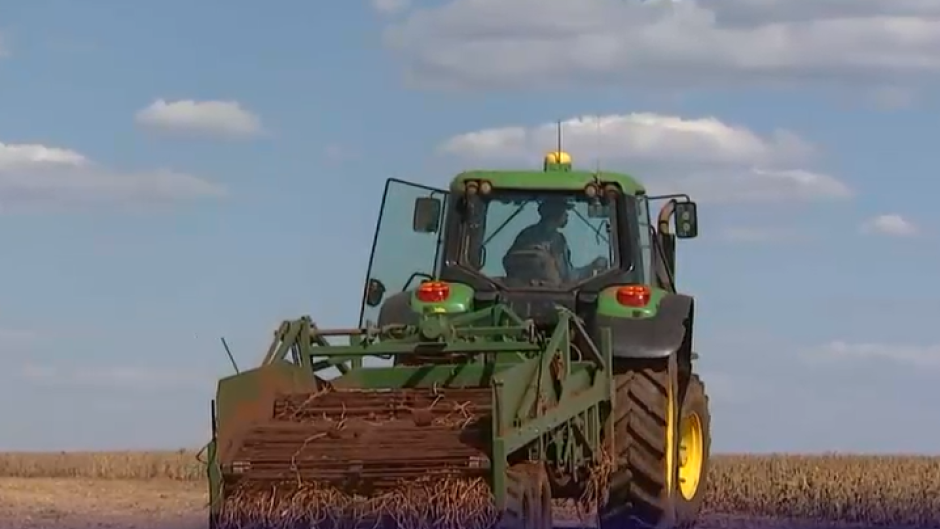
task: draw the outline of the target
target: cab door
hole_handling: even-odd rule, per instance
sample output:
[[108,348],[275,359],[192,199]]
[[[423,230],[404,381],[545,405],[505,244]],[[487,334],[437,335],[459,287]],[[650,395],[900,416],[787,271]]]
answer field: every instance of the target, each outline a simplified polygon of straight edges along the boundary
[[[448,191],[397,179],[389,179],[386,184],[375,232],[360,311],[359,326],[364,326],[367,321],[377,322],[381,303],[394,295],[415,287],[424,279],[434,278],[438,275],[440,266],[438,262],[442,244],[444,207],[447,203]],[[439,201],[440,207],[435,226],[424,225],[422,229],[417,229],[419,199],[425,199],[425,206],[432,199]]]

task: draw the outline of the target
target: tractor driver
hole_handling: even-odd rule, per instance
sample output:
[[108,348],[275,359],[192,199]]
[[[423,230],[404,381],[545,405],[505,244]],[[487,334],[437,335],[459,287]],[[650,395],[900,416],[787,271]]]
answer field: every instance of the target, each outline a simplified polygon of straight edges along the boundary
[[515,252],[522,250],[545,250],[554,262],[561,277],[561,281],[565,283],[582,279],[598,271],[604,270],[608,265],[607,259],[603,257],[598,257],[584,267],[576,268],[571,264],[571,252],[564,234],[558,231],[567,225],[568,219],[568,205],[565,199],[557,197],[548,197],[539,203],[538,212],[541,218],[538,222],[523,229],[517,236],[512,245],[506,254],[507,258]]

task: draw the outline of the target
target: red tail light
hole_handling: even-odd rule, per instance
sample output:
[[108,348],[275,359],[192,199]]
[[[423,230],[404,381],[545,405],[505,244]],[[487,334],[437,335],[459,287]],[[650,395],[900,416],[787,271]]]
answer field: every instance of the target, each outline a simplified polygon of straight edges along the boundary
[[426,281],[420,285],[416,292],[416,296],[421,302],[428,303],[435,303],[444,301],[450,296],[450,286],[448,283],[439,281]]
[[617,302],[624,306],[640,308],[644,307],[649,303],[651,292],[648,286],[642,285],[628,285],[619,288],[616,293]]

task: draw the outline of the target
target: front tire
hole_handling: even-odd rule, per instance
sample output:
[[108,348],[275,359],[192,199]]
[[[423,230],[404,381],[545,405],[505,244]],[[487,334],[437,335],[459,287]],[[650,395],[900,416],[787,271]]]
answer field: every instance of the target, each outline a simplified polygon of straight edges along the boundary
[[678,492],[675,496],[676,516],[676,523],[678,527],[686,528],[694,525],[702,508],[706,491],[710,457],[710,418],[709,403],[704,384],[697,374],[692,374],[686,389],[680,413],[679,429],[678,469],[677,484]]

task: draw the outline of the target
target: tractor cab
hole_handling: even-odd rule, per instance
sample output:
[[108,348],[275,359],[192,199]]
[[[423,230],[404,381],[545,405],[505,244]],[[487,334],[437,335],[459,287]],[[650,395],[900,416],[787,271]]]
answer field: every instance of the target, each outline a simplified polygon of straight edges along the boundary
[[[498,303],[510,305],[520,315],[537,321],[557,315],[556,304],[575,310],[596,304],[598,293],[614,285],[660,286],[674,291],[672,272],[674,264],[669,256],[676,237],[662,230],[653,229],[645,187],[628,175],[610,172],[574,170],[569,154],[560,150],[547,153],[541,171],[496,170],[469,170],[456,176],[447,191],[396,181],[388,182],[364,297],[362,317],[378,316],[378,323],[415,319],[422,303],[420,286],[428,282],[460,285],[459,290],[472,293],[472,298],[457,304],[435,304],[435,310],[443,312]],[[686,220],[677,232],[679,238],[696,235],[695,204],[687,200],[679,204]],[[404,203],[391,194],[406,189],[418,195],[410,199],[410,233],[405,234]],[[388,287],[400,293],[379,306]],[[393,211],[400,220],[391,221]]]

